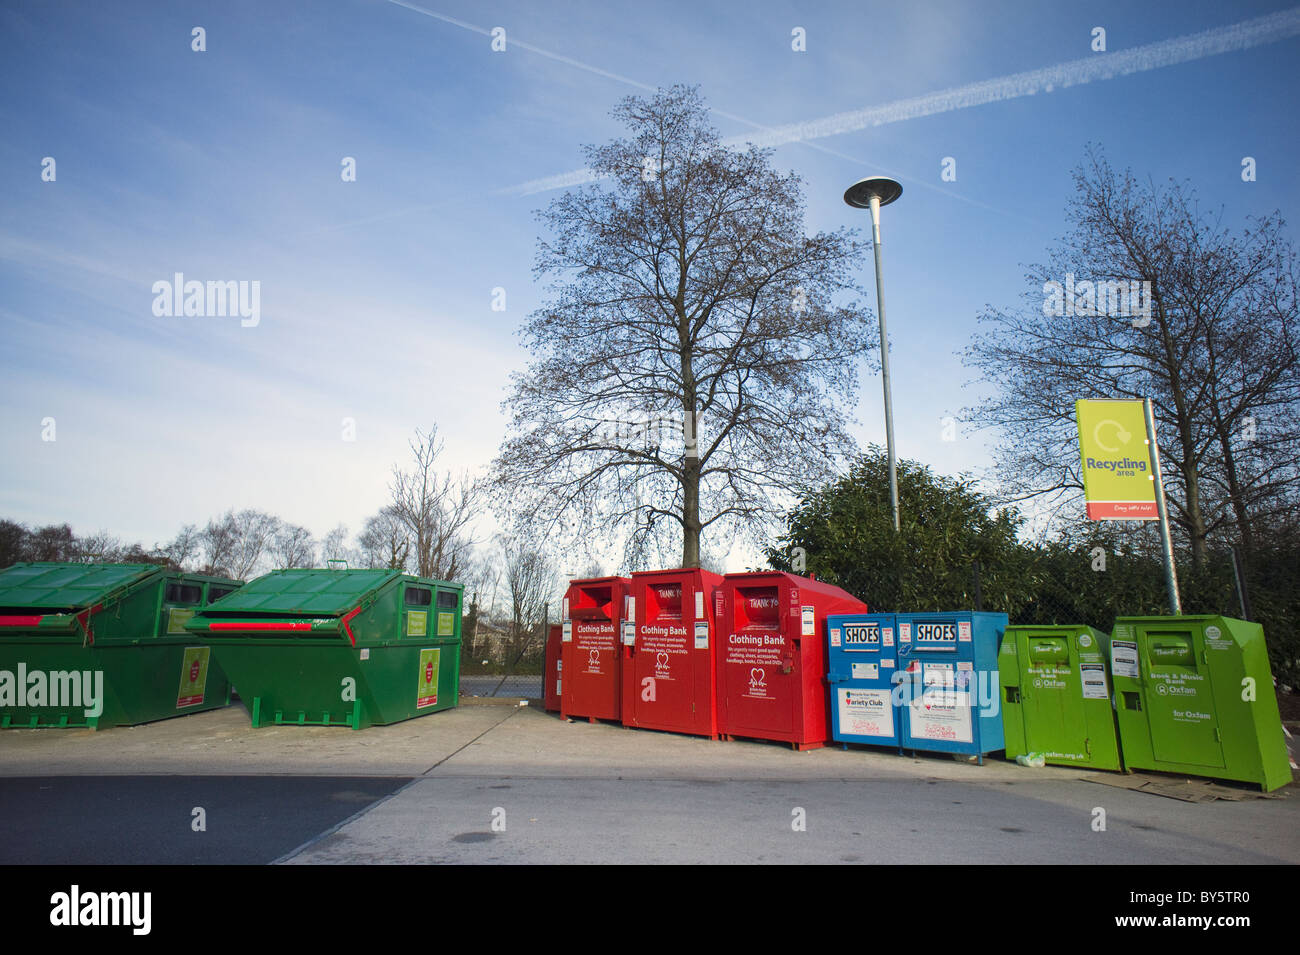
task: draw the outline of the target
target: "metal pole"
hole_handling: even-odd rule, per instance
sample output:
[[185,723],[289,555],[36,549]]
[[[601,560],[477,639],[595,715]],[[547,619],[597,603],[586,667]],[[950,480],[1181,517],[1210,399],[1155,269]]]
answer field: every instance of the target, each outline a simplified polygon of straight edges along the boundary
[[1151,402],[1149,398],[1143,399],[1145,421],[1154,488],[1160,524],[1167,592],[1171,614],[1182,615],[1171,536],[1170,531]]
[[891,503],[894,529],[900,531],[900,512],[897,481],[889,365],[889,357],[883,287],[882,245],[880,230],[880,200],[878,194],[872,193],[869,200],[873,231],[873,246],[876,277],[881,346],[881,356]]
[[1234,575],[1234,578],[1242,619],[1248,621],[1252,620],[1252,613],[1245,584],[1245,575],[1240,556],[1236,548],[1230,548]]

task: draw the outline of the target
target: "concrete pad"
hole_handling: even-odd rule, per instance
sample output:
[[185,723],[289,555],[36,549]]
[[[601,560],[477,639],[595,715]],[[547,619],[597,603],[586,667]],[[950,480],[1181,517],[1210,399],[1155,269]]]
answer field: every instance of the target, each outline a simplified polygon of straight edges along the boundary
[[253,729],[245,706],[239,705],[133,727],[117,727],[95,731],[87,729],[11,729],[0,732],[0,775],[14,776],[149,774],[216,775],[280,774],[346,776],[417,776],[427,771],[515,712],[514,708],[494,706],[465,706],[394,724],[356,731],[343,727],[282,726]]
[[899,756],[895,750],[852,748],[846,751],[837,745],[797,753],[785,744],[751,740],[715,741],[705,738],[623,727],[612,723],[566,722],[553,715],[531,707],[522,709],[439,767],[439,774],[501,776],[506,766],[512,776],[544,776],[613,778],[742,780],[755,779],[872,779],[893,775],[912,778],[920,776],[994,783],[1006,779],[1075,779],[1079,770],[1054,766],[1030,771],[998,756],[985,759],[984,766],[946,755]]

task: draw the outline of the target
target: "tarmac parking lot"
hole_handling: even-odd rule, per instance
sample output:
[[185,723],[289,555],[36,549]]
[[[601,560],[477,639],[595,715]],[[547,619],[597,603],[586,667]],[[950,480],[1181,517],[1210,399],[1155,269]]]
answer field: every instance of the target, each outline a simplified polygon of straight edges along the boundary
[[1031,769],[991,757],[983,766],[949,757],[833,747],[804,752],[761,741],[722,742],[598,723],[566,722],[533,706],[500,702],[471,704],[397,724],[363,729],[281,726],[254,730],[242,705],[131,728],[100,730],[10,730],[0,733],[0,863],[357,863],[484,862],[555,863],[647,862],[684,863],[1110,863],[1199,864],[1300,862],[1300,807],[1293,784],[1263,799],[1246,786],[1233,787],[1240,799],[1190,802],[1084,780],[1091,772],[1059,767]]

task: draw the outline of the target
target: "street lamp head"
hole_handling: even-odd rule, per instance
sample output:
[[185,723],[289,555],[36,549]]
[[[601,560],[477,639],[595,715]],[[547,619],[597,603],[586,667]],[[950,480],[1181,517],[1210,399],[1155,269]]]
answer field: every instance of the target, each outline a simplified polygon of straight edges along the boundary
[[844,201],[850,206],[863,209],[870,208],[870,200],[874,194],[879,200],[879,205],[883,206],[893,202],[902,194],[902,184],[892,178],[881,176],[874,176],[859,180],[849,187],[844,194]]

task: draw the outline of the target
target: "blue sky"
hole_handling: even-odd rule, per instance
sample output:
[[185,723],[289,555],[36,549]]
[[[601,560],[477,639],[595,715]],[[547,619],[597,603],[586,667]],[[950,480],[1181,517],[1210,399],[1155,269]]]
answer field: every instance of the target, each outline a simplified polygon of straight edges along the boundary
[[[849,182],[882,171],[903,180],[905,195],[884,213],[885,261],[898,451],[948,474],[985,468],[989,436],[965,432],[942,442],[941,421],[977,396],[957,357],[986,305],[1013,306],[1025,291],[1024,272],[1063,231],[1072,170],[1091,141],[1116,165],[1157,181],[1185,178],[1235,228],[1251,216],[1296,203],[1298,10],[1284,3],[675,3],[411,3],[460,25],[384,0],[329,2],[8,3],[0,12],[0,336],[0,516],[35,524],[68,520],[80,534],[103,528],[149,545],[229,508],[259,507],[323,534],[341,521],[354,531],[385,502],[389,471],[416,427],[440,426],[447,465],[480,470],[500,445],[508,374],[526,365],[513,331],[543,299],[531,270],[539,228],[533,213],[557,193],[516,187],[581,168],[580,146],[619,134],[609,112],[622,96],[676,83],[697,84],[714,109],[767,126],[800,123],[1219,28],[1293,10],[1280,39],[1239,50],[775,147],[774,165],[804,178],[810,231],[868,223],[840,199]],[[152,285],[179,272],[192,279],[260,281],[260,324],[242,328],[238,318],[154,316]],[[867,374],[857,415],[860,441],[884,443],[879,377]],[[725,137],[753,132],[736,118],[714,117]],[[942,157],[956,158],[957,181],[940,181]],[[342,157],[356,158],[356,182],[340,180]],[[492,52],[490,29],[506,28],[506,52]],[[1257,181],[1241,181],[1242,157],[1256,158]],[[1095,26],[1106,29],[1107,53],[1090,50]],[[191,50],[192,27],[206,29],[206,52]],[[56,159],[57,180],[41,181],[42,158]],[[793,28],[806,30],[806,52],[791,50]],[[355,420],[356,441],[341,440],[343,418]],[[491,310],[495,287],[506,290],[506,311]],[[43,419],[55,419],[56,441],[42,441]]]

